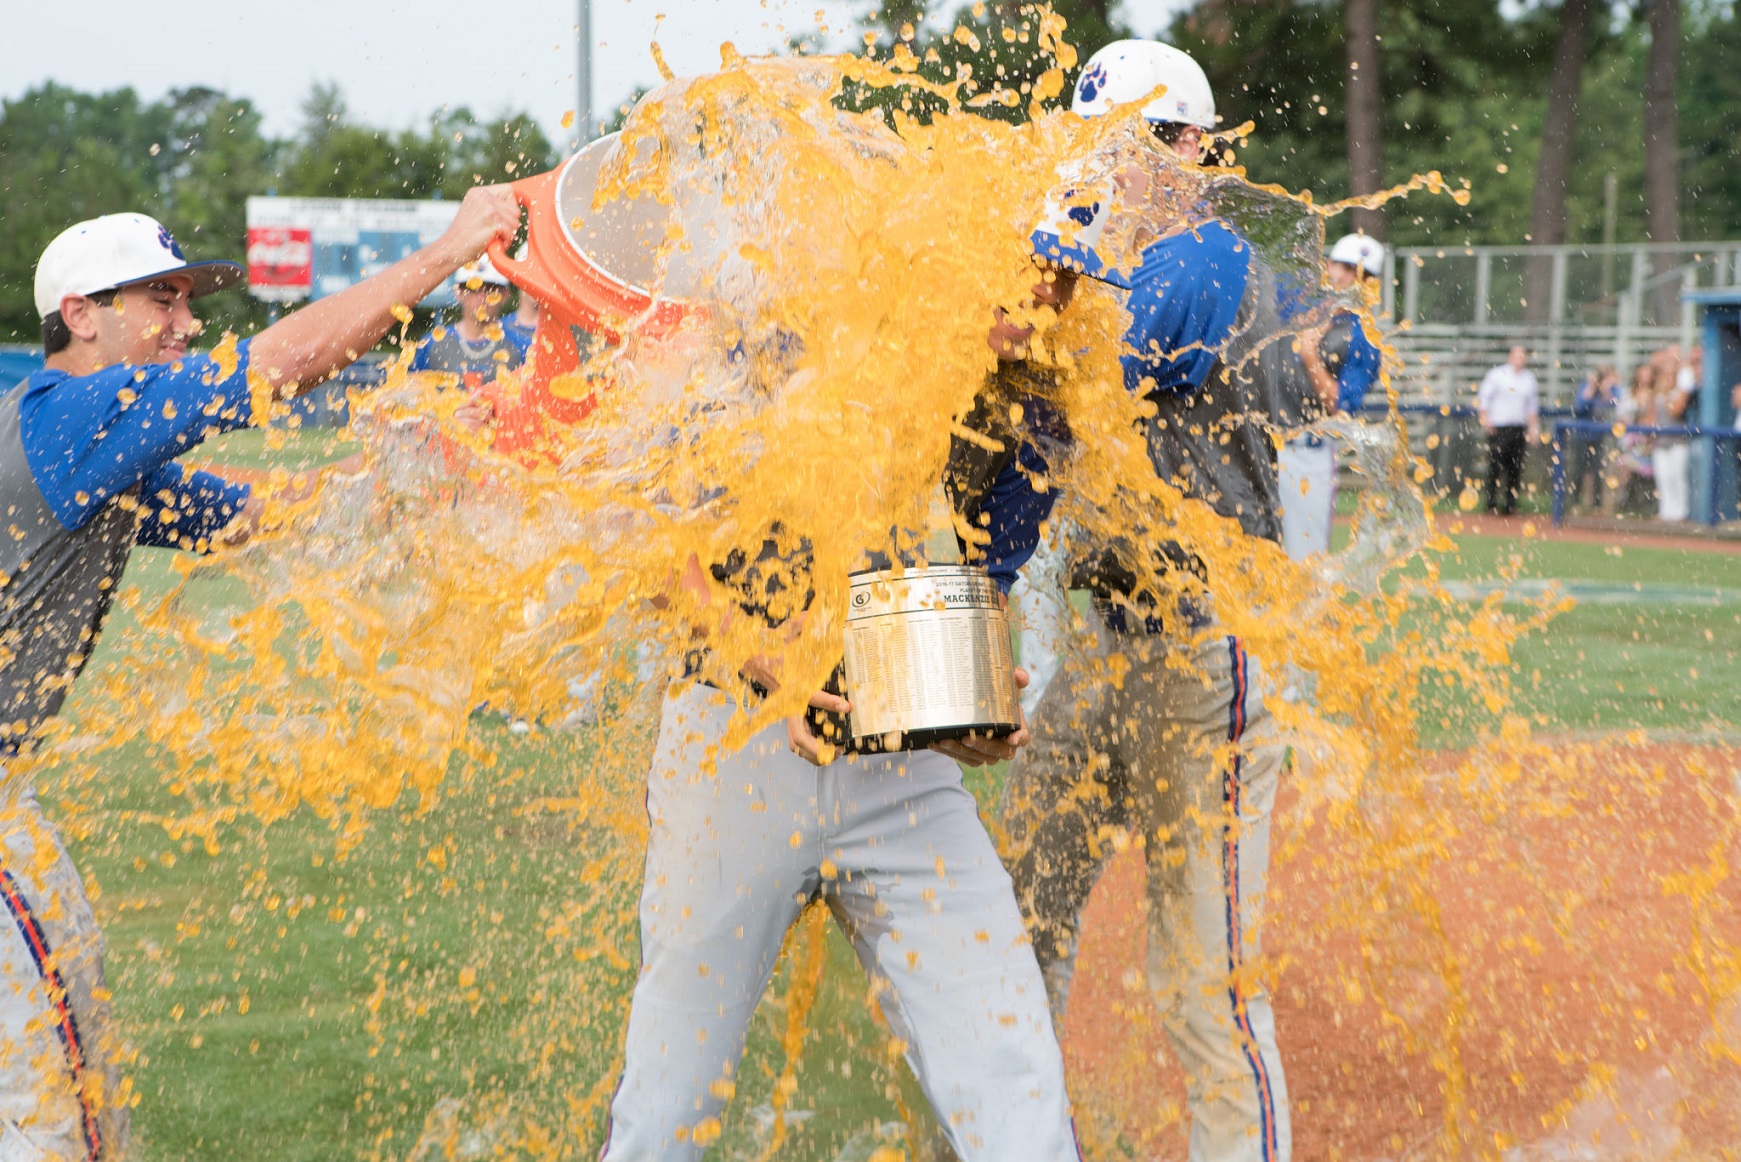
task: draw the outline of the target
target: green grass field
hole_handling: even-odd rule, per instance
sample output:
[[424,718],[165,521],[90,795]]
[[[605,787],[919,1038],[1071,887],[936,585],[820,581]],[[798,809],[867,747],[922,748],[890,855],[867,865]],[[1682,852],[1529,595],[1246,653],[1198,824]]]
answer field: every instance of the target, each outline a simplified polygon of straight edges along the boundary
[[[585,733],[512,735],[495,716],[477,715],[472,727],[500,756],[491,770],[453,764],[450,793],[429,811],[408,802],[377,817],[360,846],[341,859],[332,827],[305,812],[267,828],[241,821],[228,827],[215,854],[154,821],[182,809],[162,758],[134,745],[96,753],[99,780],[71,782],[70,769],[38,772],[46,800],[70,794],[86,805],[69,846],[96,887],[118,1017],[137,1052],[137,1156],[144,1159],[405,1157],[439,1101],[461,1100],[460,1121],[513,1126],[528,1111],[547,1126],[564,1122],[571,1098],[608,1093],[632,970],[633,941],[625,939],[613,964],[583,932],[629,933],[638,883],[601,874],[591,854],[606,842],[587,819],[536,809],[593,771],[596,740]],[[1724,732],[1741,717],[1741,556],[1464,536],[1444,568],[1447,578],[1478,583],[1508,569],[1520,578],[1577,582],[1607,597],[1569,612],[1516,650],[1518,704],[1544,730]],[[864,981],[836,936],[793,1103],[803,1113],[781,1158],[866,1159],[866,1126],[895,1119],[917,1097],[903,1072],[889,1066],[882,1035],[864,1011]],[[764,1004],[717,1157],[757,1157],[781,1060],[782,1009]],[[314,433],[272,450],[248,433],[213,449],[212,459],[248,467],[321,463],[336,451]],[[166,552],[139,551],[126,581],[157,592],[174,580]],[[142,632],[118,616],[84,683],[127,662],[118,644]],[[558,1148],[577,1158],[596,1148],[597,1121],[578,1124]],[[1719,592],[1712,602],[1671,599],[1700,586]]]

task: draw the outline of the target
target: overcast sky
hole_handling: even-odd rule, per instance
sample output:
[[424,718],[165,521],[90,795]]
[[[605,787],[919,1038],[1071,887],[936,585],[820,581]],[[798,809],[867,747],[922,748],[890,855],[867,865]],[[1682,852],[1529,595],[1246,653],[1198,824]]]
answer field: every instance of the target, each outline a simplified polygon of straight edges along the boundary
[[[12,98],[48,79],[90,92],[130,85],[151,100],[178,86],[204,85],[251,98],[264,114],[268,133],[287,137],[300,126],[300,103],[315,81],[338,81],[356,120],[399,130],[420,122],[441,105],[467,104],[482,116],[526,109],[560,142],[559,120],[576,105],[576,0],[179,0],[165,7],[128,0],[100,0],[73,10],[22,1],[6,4],[6,40],[0,47],[0,97]],[[866,4],[829,0],[592,0],[594,114],[602,120],[639,86],[657,84],[658,74],[647,47],[656,35],[668,63],[679,76],[717,68],[719,43],[729,40],[748,55],[817,30],[819,12],[835,46],[846,44]],[[1142,34],[1155,34],[1182,0],[1122,0],[1125,17]],[[939,13],[954,12],[957,1],[933,3]]]

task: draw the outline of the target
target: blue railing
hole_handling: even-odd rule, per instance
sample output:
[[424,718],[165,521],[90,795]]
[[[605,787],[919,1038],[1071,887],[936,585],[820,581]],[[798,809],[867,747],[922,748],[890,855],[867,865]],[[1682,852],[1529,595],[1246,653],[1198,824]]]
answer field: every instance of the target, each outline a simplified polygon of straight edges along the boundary
[[[1429,404],[1399,404],[1396,410],[1401,415],[1428,415],[1448,418],[1478,420],[1478,410],[1474,405],[1460,404],[1447,405]],[[1382,418],[1390,413],[1389,405],[1382,403],[1366,403],[1360,411],[1364,418]],[[1539,415],[1544,421],[1564,416],[1574,416],[1574,410],[1569,407],[1545,407],[1540,409]]]
[[1705,523],[1715,525],[1721,522],[1724,510],[1722,485],[1726,467],[1737,460],[1733,452],[1727,456],[1716,454],[1719,448],[1734,448],[1741,440],[1741,430],[1708,428],[1680,425],[1619,425],[1597,421],[1560,421],[1554,425],[1552,444],[1552,520],[1555,526],[1563,524],[1565,504],[1565,450],[1567,438],[1572,435],[1592,436],[1598,441],[1616,437],[1617,426],[1621,437],[1626,435],[1709,440],[1711,453],[1708,457],[1705,502],[1703,509]]

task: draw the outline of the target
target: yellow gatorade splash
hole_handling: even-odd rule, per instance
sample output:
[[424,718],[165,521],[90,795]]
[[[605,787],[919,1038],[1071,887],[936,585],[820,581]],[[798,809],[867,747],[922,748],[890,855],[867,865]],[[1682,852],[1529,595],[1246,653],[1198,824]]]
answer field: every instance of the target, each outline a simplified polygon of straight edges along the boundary
[[[404,890],[392,917],[325,902],[330,922],[357,940],[374,984],[357,1017],[380,1060],[466,1054],[469,1018],[514,1050],[519,1077],[466,1074],[466,1089],[415,1109],[371,1072],[354,1113],[359,1156],[576,1158],[597,1151],[636,960],[634,901],[642,864],[647,727],[663,683],[709,678],[728,689],[753,654],[777,656],[783,689],[763,702],[746,695],[726,746],[801,708],[839,662],[848,576],[874,551],[908,553],[925,542],[952,434],[997,365],[985,337],[996,307],[1039,327],[1032,352],[1076,438],[1043,481],[1088,547],[1120,543],[1145,560],[1177,541],[1202,565],[1167,584],[1212,593],[1219,621],[1274,673],[1299,672],[1313,696],[1273,706],[1296,755],[1278,831],[1272,917],[1310,897],[1319,930],[1285,929],[1260,972],[1282,991],[1312,964],[1335,962],[1344,1006],[1368,1006],[1443,1101],[1408,1157],[1496,1157],[1534,1131],[1490,1122],[1468,1054],[1543,1036],[1525,1004],[1495,1007],[1482,991],[1490,957],[1549,955],[1510,940],[1510,919],[1453,931],[1444,899],[1478,861],[1465,828],[1562,817],[1607,749],[1547,749],[1511,711],[1511,645],[1565,606],[1456,600],[1438,573],[1451,542],[1436,531],[1399,415],[1375,429],[1341,428],[1368,479],[1350,548],[1327,563],[1298,563],[1155,477],[1140,430],[1152,406],[1126,392],[1118,363],[1127,317],[1112,290],[1084,279],[1063,315],[1028,303],[1037,273],[1027,238],[1067,179],[1138,165],[1158,176],[1119,258],[1131,262],[1147,234],[1221,216],[1301,295],[1303,329],[1342,304],[1320,282],[1325,208],[1225,170],[1181,165],[1129,114],[1088,121],[1046,109],[1076,61],[1058,17],[1042,8],[1030,29],[1057,61],[1030,93],[921,78],[922,54],[903,41],[886,57],[743,58],[727,45],[718,73],[669,81],[634,108],[595,201],[649,194],[673,210],[653,248],[667,293],[695,305],[672,334],[625,333],[552,392],[599,405],[529,467],[455,420],[464,398],[396,365],[381,390],[352,401],[366,467],[281,512],[282,530],[241,550],[185,562],[168,598],[122,592],[124,666],[93,669],[77,699],[77,727],[43,752],[66,768],[75,801],[100,811],[106,756],[129,746],[163,757],[180,809],[147,820],[215,854],[233,837],[263,835],[257,862],[235,891],[239,938],[265,949],[305,905],[284,892],[270,827],[305,811],[332,824],[337,858],[391,846]],[[864,1018],[864,989],[832,980],[824,919],[813,911],[793,932],[762,1053],[720,1084],[735,1096],[722,1120],[693,1128],[728,1157],[849,1157],[807,1136],[801,1117],[857,1086],[906,1112],[917,1100],[885,1030]],[[1713,773],[1702,787],[1720,824],[1706,859],[1666,883],[1711,1030],[1732,1019],[1741,973],[1733,925],[1734,810]],[[1120,1088],[1117,1069],[1068,1044],[1088,1157],[1145,1157],[1177,1140],[1177,1100]],[[486,805],[525,785],[528,747],[566,773],[490,835],[425,834],[446,796]],[[531,920],[499,915],[488,900],[538,873],[525,836],[582,852],[574,878],[539,883]],[[773,544],[775,631],[707,568]],[[476,958],[456,964],[415,921],[431,903],[474,895]],[[870,1123],[852,1157],[914,1158],[920,1134]],[[1561,884],[1546,886],[1564,932],[1577,934],[1585,901]],[[1117,683],[1131,659],[1094,660],[1073,649],[1067,661]],[[1420,189],[1466,199],[1435,172],[1361,204]],[[1565,1109],[1596,1094],[1600,1060],[1581,1067]],[[976,108],[1029,105],[1021,125],[978,116]],[[1461,760],[1443,757],[1443,739],[1486,739]],[[520,1085],[559,1088],[563,1100],[529,1106]],[[1153,1021],[1135,991],[1124,1012],[1133,1030]],[[1299,1107],[1295,1142],[1312,1140],[1313,1109]],[[1097,841],[1140,851],[1140,836],[1107,833]],[[532,728],[509,747],[496,717]],[[1713,1031],[1710,1060],[1741,1049]]]

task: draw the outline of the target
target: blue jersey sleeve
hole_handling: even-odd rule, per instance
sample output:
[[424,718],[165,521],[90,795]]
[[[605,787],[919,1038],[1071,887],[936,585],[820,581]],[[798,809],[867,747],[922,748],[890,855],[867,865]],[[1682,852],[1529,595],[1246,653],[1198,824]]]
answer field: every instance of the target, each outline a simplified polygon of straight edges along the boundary
[[1248,281],[1251,262],[1251,245],[1217,221],[1151,244],[1129,282],[1128,308],[1133,319],[1124,339],[1129,350],[1121,359],[1127,389],[1144,396],[1195,391],[1207,379],[1235,325]]
[[1284,325],[1291,324],[1307,315],[1316,303],[1319,290],[1316,280],[1309,282],[1296,272],[1276,272],[1276,299],[1279,316]]
[[519,363],[524,363],[530,356],[532,337],[532,332],[503,322],[503,334],[505,342],[517,353]]
[[1338,411],[1350,414],[1357,413],[1361,408],[1366,394],[1379,379],[1381,363],[1381,352],[1367,337],[1363,325],[1357,320],[1351,335],[1346,356],[1338,377]]
[[430,355],[434,341],[433,335],[427,335],[415,344],[409,366],[409,370],[415,372],[429,371]]
[[1043,401],[1032,397],[1023,400],[1025,434],[1014,460],[1007,463],[994,479],[980,511],[987,520],[989,543],[984,550],[984,565],[998,586],[1007,593],[1040,541],[1041,528],[1056,503],[1057,491],[1049,485],[1043,493],[1035,488],[1035,480],[1049,473],[1048,461],[1032,436],[1067,438],[1061,414]]
[[140,499],[143,509],[137,540],[140,545],[207,551],[217,533],[240,515],[251,494],[250,486],[232,482],[212,473],[184,468],[174,462],[158,470],[143,482]]
[[32,375],[20,406],[22,442],[31,473],[46,503],[65,528],[78,529],[118,495],[142,483],[209,436],[246,426],[252,418],[247,378],[249,342],[238,343],[233,367],[205,355],[189,355],[172,363],[135,367],[115,366],[85,377],[47,370]]

